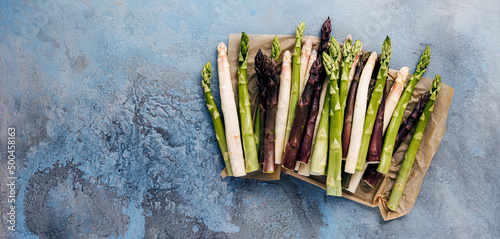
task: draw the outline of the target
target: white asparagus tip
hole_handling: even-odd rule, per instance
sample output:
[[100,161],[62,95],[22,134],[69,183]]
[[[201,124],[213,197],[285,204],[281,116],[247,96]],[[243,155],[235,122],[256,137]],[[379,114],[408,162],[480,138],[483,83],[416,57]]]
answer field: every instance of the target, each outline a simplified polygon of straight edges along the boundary
[[310,58],[311,60],[314,56],[314,60],[312,61],[315,61],[317,57],[317,51],[316,50],[312,50]]
[[302,48],[301,53],[305,54],[310,55],[311,50],[312,46],[312,41],[309,39],[307,39],[305,43],[304,43]]
[[291,54],[289,50],[287,50],[283,55],[283,62],[291,62]]
[[223,43],[225,42],[220,42],[217,48],[219,55],[226,55],[227,51],[227,48],[225,44]]
[[349,34],[346,36],[346,40],[351,39],[352,41],[352,36],[353,35]]
[[376,58],[377,58],[377,54],[375,51],[371,53],[370,58],[373,58],[371,59]]
[[397,77],[396,81],[400,83],[405,81],[407,76],[408,76],[409,70],[409,68],[405,66],[406,67],[402,67],[398,73],[398,77]]

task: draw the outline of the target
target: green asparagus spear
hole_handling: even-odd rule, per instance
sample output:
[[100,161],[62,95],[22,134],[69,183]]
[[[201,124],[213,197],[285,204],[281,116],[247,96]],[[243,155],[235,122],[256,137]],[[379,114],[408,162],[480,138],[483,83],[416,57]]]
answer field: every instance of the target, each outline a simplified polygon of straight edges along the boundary
[[280,43],[277,35],[275,35],[275,36],[272,43],[272,52],[270,57],[276,61],[277,62],[281,52]]
[[393,153],[394,146],[398,130],[402,120],[404,112],[407,106],[409,100],[416,85],[423,74],[426,70],[429,63],[431,52],[429,46],[427,46],[421,57],[418,65],[415,72],[412,76],[407,86],[399,100],[397,105],[392,116],[391,121],[387,129],[383,146],[379,166],[376,170],[384,174],[387,174],[389,170]]
[[341,108],[339,96],[339,85],[338,81],[339,77],[339,63],[341,55],[340,47],[337,41],[332,36],[328,55],[327,52],[323,52],[323,59],[325,71],[329,77],[330,103],[330,111],[329,142],[329,148],[328,165],[326,187],[327,195],[342,196],[341,174],[342,162],[342,152],[341,139],[343,119],[341,116]]
[[430,95],[429,99],[420,118],[415,131],[412,139],[410,143],[403,162],[400,169],[394,185],[387,205],[389,209],[393,210],[397,209],[402,195],[415,160],[416,155],[425,130],[427,124],[429,120],[430,116],[433,111],[435,102],[439,93],[441,85],[441,75],[436,75],[429,93]]
[[296,30],[296,37],[293,54],[292,55],[292,81],[290,99],[289,104],[288,117],[286,126],[285,137],[285,141],[283,142],[288,142],[289,135],[295,118],[295,113],[300,96],[299,97],[300,85],[300,59],[302,39],[305,28],[305,22],[302,22]]
[[390,38],[387,36],[383,44],[382,49],[380,68],[378,72],[377,79],[368,106],[365,118],[363,129],[363,134],[361,144],[359,151],[358,159],[357,164],[356,171],[363,171],[365,164],[372,132],[375,123],[377,112],[379,108],[383,94],[383,90],[385,86],[389,68],[392,51]]
[[348,39],[344,45],[342,51],[343,58],[342,61],[340,87],[339,97],[341,108],[341,118],[344,119],[344,114],[346,105],[346,101],[348,93],[349,74],[353,63],[356,56],[361,49],[362,45],[361,40],[356,40],[353,46],[351,46],[351,39]]
[[255,171],[260,168],[258,161],[258,155],[255,140],[250,104],[248,87],[247,64],[248,57],[249,39],[246,33],[244,31],[241,36],[239,57],[238,78],[239,107],[243,146],[246,164],[245,168],[247,173]]
[[[310,175],[325,175],[325,171],[326,167],[328,151],[328,139],[329,125],[330,103],[331,97],[327,95],[324,100],[324,103],[318,128],[311,158],[310,171]],[[326,86],[329,87],[329,85]]]
[[233,173],[231,169],[231,164],[230,162],[225,133],[224,126],[221,119],[220,114],[215,103],[212,95],[210,86],[211,76],[211,66],[210,61],[204,66],[202,73],[202,78],[203,78],[201,82],[204,90],[205,99],[207,107],[211,115],[216,135],[216,138],[218,143],[225,163],[228,176],[233,176]]

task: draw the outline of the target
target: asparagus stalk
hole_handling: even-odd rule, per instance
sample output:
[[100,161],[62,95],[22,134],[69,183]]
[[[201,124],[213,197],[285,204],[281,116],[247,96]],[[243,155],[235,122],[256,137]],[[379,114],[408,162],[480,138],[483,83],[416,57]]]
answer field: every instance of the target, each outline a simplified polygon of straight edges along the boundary
[[383,95],[383,90],[385,86],[390,63],[390,59],[392,54],[391,43],[390,38],[387,36],[383,44],[382,49],[381,62],[379,72],[378,70],[377,80],[369,102],[368,107],[366,111],[366,115],[364,124],[363,129],[363,133],[360,146],[359,151],[357,162],[356,170],[361,171],[363,170],[366,159],[371,136],[376,117],[377,111],[381,102],[381,99]]
[[[318,128],[313,147],[312,155],[310,161],[310,175],[325,175],[325,171],[327,162],[328,148],[328,140],[329,124],[330,104],[331,96],[325,96]],[[330,87],[328,85],[323,87],[327,89]],[[324,90],[325,93],[328,90]]]
[[245,164],[243,156],[243,152],[240,133],[238,116],[231,79],[229,64],[227,57],[227,49],[225,44],[222,41],[218,46],[218,67],[219,83],[221,99],[221,106],[225,119],[225,127],[228,137],[226,138],[231,165],[234,176],[239,177],[246,175],[245,168]]
[[267,97],[266,102],[266,114],[265,137],[264,142],[265,148],[263,171],[265,173],[274,173],[275,155],[275,128],[277,107],[278,95],[278,88],[277,63],[275,59],[279,59],[280,51],[279,41],[276,35],[275,37],[272,46],[272,53],[271,58],[265,55],[264,56],[264,73],[266,77],[266,93]]
[[329,147],[328,166],[326,184],[327,195],[341,196],[342,194],[341,176],[342,162],[342,149],[341,142],[342,124],[343,120],[341,117],[341,109],[339,95],[339,86],[338,82],[339,78],[339,64],[341,55],[340,46],[332,36],[328,55],[327,52],[323,52],[324,67],[329,79],[329,95],[330,99],[329,128]]
[[399,147],[411,130],[416,122],[423,112],[425,106],[430,96],[427,91],[424,95],[422,95],[414,110],[410,115],[401,125],[398,131],[398,133],[396,137],[396,140],[393,154]]
[[254,66],[256,72],[257,78],[256,82],[258,87],[259,96],[258,107],[258,118],[256,118],[257,123],[255,124],[259,126],[257,131],[257,126],[256,127],[256,131],[255,135],[259,137],[259,163],[264,163],[264,153],[265,155],[264,144],[265,123],[266,113],[265,109],[266,101],[266,88],[264,70],[263,66],[263,62],[264,56],[260,48],[255,57],[255,61]]
[[300,86],[300,59],[301,45],[303,34],[305,27],[305,22],[301,22],[296,30],[296,36],[294,48],[294,51],[292,55],[292,80],[290,98],[289,106],[288,111],[288,117],[286,126],[285,137],[285,142],[288,142],[289,135],[295,118],[296,110],[300,95],[299,96]]
[[300,148],[299,154],[298,161],[304,164],[308,163],[310,157],[313,138],[314,129],[317,117],[319,110],[319,102],[321,94],[324,79],[319,79],[319,81],[315,84],[314,88],[313,97],[307,121]]
[[356,96],[355,106],[353,116],[352,129],[350,142],[346,159],[345,172],[352,174],[356,171],[356,166],[358,162],[359,150],[360,149],[363,132],[363,124],[365,120],[365,114],[367,110],[366,106],[367,102],[366,98],[368,93],[368,88],[371,77],[374,67],[377,56],[376,52],[372,52],[364,68],[360,78]]
[[400,169],[391,193],[389,200],[387,204],[388,208],[392,210],[396,210],[398,206],[412,168],[415,160],[422,137],[431,114],[433,111],[435,102],[439,93],[441,85],[441,75],[436,75],[433,84],[429,93],[430,95],[429,99],[425,107],[424,112],[420,118],[413,136]]
[[255,121],[254,124],[254,135],[256,147],[258,155],[258,160],[259,164],[261,163],[260,160],[260,153],[261,155],[260,146],[260,133],[261,121],[260,116],[261,118],[261,112],[259,104],[257,104]]
[[375,164],[369,164],[367,169],[366,172],[364,180],[371,188],[375,188],[378,183],[380,179],[382,174],[377,172],[376,171],[377,165]]
[[[351,46],[351,39],[347,39],[342,51],[343,55],[341,71],[340,88],[339,96],[341,107],[341,116],[344,120],[344,115],[348,90],[349,74],[355,57],[361,49],[362,45],[361,40],[356,40],[353,46]],[[368,79],[367,86],[368,87],[369,80]]]
[[276,135],[275,164],[281,164],[283,153],[283,149],[285,134],[287,118],[288,117],[287,113],[290,98],[291,78],[291,53],[287,50],[284,54],[281,73],[279,94],[277,115],[276,116]]
[[356,95],[357,90],[360,76],[364,67],[364,62],[360,61],[359,60],[357,69],[350,88],[349,87],[349,92],[346,105],[344,122],[343,131],[342,136],[343,134],[342,143],[342,157],[344,160],[347,156],[348,149],[351,136],[352,123],[355,103]]
[[387,83],[384,87],[384,93],[380,104],[378,109],[374,126],[370,141],[369,148],[368,157],[367,161],[371,164],[380,162],[381,146],[382,148],[384,118],[385,112],[386,99],[388,95],[386,91]]
[[[351,175],[348,188],[346,190],[352,193],[355,193],[363,176],[364,172],[366,169],[368,165],[369,164],[365,164],[365,165],[362,172],[360,172],[356,171],[355,173]],[[347,164],[347,161],[346,162]]]
[[225,132],[221,117],[213,98],[210,85],[211,83],[211,65],[209,60],[204,67],[202,73],[202,79],[201,83],[204,90],[204,94],[207,107],[210,113],[214,127],[217,141],[223,157],[227,172],[228,176],[233,176],[233,173],[231,169],[231,164],[230,162],[226,139]]
[[385,132],[389,124],[392,115],[401,95],[403,91],[406,78],[407,78],[409,69],[408,67],[402,67],[398,73],[397,77],[395,81],[387,98],[387,102],[386,103],[383,121],[383,132]]
[[250,102],[248,88],[247,63],[247,56],[249,45],[249,39],[246,33],[244,31],[241,36],[240,46],[239,44],[240,51],[239,56],[238,79],[239,107],[240,115],[243,146],[246,164],[246,173],[252,172],[257,170],[261,167],[258,162],[258,155],[255,141],[251,111],[250,106]]
[[[299,162],[296,163],[296,171],[297,169],[297,164],[298,166],[298,174],[305,176],[310,176],[310,165],[311,161],[309,160],[308,164],[303,164]],[[310,57],[308,64],[308,67],[306,73],[306,79],[308,79],[310,74],[310,70],[312,66],[312,65],[317,59],[317,51],[313,50]],[[322,109],[326,93],[326,87],[327,81],[324,81],[320,99],[319,109]],[[320,120],[321,112],[318,112],[318,115],[316,121],[315,129],[314,129],[312,146],[313,148],[314,144],[316,138],[317,128]]]
[[296,162],[298,153],[302,138],[303,129],[306,123],[311,101],[314,91],[314,86],[318,83],[320,70],[322,67],[321,61],[317,60],[313,65],[311,70],[309,79],[299,102],[297,106],[296,116],[294,120],[290,136],[287,143],[283,160],[283,167],[290,169],[294,169]]
[[429,63],[430,55],[431,54],[429,46],[427,46],[421,57],[418,65],[415,72],[412,76],[407,86],[399,100],[395,110],[392,116],[391,121],[387,129],[382,150],[380,161],[377,171],[378,171],[384,174],[387,174],[389,170],[394,149],[394,145],[396,138],[398,129],[408,102],[416,85],[424,72],[425,72]]
[[300,62],[300,85],[299,96],[303,94],[302,93],[306,84],[307,79],[306,77],[306,73],[308,65],[312,50],[312,42],[309,38],[303,45],[301,49]]

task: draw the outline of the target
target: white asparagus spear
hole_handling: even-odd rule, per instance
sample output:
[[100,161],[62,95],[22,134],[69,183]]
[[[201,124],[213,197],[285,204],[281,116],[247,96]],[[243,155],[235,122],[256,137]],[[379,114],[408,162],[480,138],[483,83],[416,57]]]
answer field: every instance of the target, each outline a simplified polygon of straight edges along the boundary
[[[315,124],[315,127],[313,133],[313,139],[311,149],[313,149],[316,136],[320,120],[326,94],[328,82],[328,80],[325,80],[322,87],[319,104],[319,109]],[[310,158],[307,164],[299,163],[298,175],[299,174],[305,176],[310,176],[310,165],[311,161]],[[310,70],[312,65],[317,58],[317,51],[313,50],[310,57],[307,70],[305,79],[308,79],[310,74]],[[311,155],[312,157],[312,152]]]
[[279,95],[276,118],[276,126],[275,157],[275,164],[281,164],[284,146],[284,142],[289,103],[290,98],[291,80],[291,54],[288,50],[284,53],[283,58],[282,69],[280,79],[280,84]]
[[364,68],[360,78],[356,95],[355,108],[354,108],[351,138],[350,140],[348,152],[346,159],[345,172],[352,174],[354,174],[356,169],[359,152],[363,131],[364,121],[366,112],[367,104],[368,87],[377,57],[377,52],[372,52]]
[[244,157],[243,159],[243,152],[240,133],[238,115],[234,95],[231,79],[229,63],[227,57],[227,49],[225,44],[222,41],[218,46],[218,69],[221,103],[221,107],[223,114],[226,133],[226,138],[231,166],[235,177],[246,176]]
[[352,192],[350,193],[355,193],[357,188],[358,188],[360,182],[368,165],[369,164],[365,164],[364,168],[362,172],[357,171],[351,176],[349,184],[347,191]]
[[390,122],[392,116],[400,97],[401,97],[404,87],[405,82],[408,75],[409,69],[408,67],[402,67],[399,72],[398,71],[397,77],[386,100],[384,111],[384,118],[383,133],[386,130]]
[[349,92],[350,86],[354,76],[356,68],[356,66],[358,63],[360,56],[361,52],[361,48],[359,53],[358,51],[358,54],[356,54],[355,58],[352,64],[352,66],[349,73],[348,81],[348,85],[347,92]]
[[308,63],[310,59],[311,54],[312,42],[309,38],[303,45],[301,49],[301,53],[300,60],[301,61],[300,68],[300,84],[299,97],[300,97],[305,87],[307,80],[306,73],[307,69],[311,69]]

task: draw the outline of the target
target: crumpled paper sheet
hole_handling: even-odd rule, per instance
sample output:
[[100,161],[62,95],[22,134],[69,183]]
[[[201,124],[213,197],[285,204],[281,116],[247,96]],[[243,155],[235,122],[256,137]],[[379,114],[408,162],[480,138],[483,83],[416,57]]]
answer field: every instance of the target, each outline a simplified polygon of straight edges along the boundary
[[[409,212],[414,205],[427,170],[444,134],[447,116],[453,95],[454,89],[447,85],[443,84],[435,105],[434,109],[423,136],[414,164],[397,210],[393,212],[387,208],[387,202],[402,161],[413,134],[413,130],[393,156],[389,173],[382,179],[374,190],[362,181],[354,194],[343,190],[343,197],[371,207],[378,207],[384,220],[390,220],[401,217]],[[255,115],[257,96],[256,76],[254,68],[254,59],[259,48],[267,55],[271,55],[271,45],[274,35],[267,35],[249,34],[248,76],[252,110],[252,115]],[[260,171],[248,175],[245,177],[260,180],[279,180],[280,170],[290,175],[325,189],[324,177],[311,178],[300,175],[293,171],[281,168],[280,164],[276,165],[274,174],[265,174]],[[228,50],[228,57],[236,100],[238,100],[237,81],[237,75],[240,34],[230,34]],[[430,90],[432,79],[422,77],[415,88],[404,115],[403,120],[412,112],[421,95]],[[283,53],[288,49],[292,54],[295,40],[295,35],[277,35],[280,41],[282,53],[277,63],[281,66]],[[303,36],[303,44],[308,38],[313,42],[313,49],[317,50],[320,42],[320,37]],[[390,69],[388,77],[388,87],[392,86],[398,71]],[[228,173],[224,170],[220,175],[225,178]],[[380,53],[380,49],[370,49]],[[409,72],[415,71],[413,65]]]

